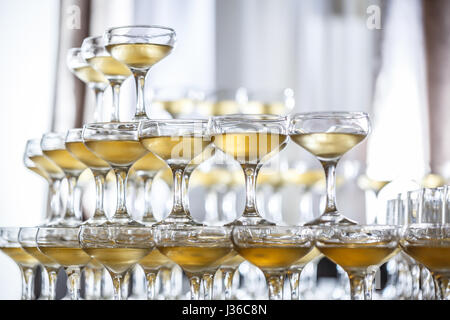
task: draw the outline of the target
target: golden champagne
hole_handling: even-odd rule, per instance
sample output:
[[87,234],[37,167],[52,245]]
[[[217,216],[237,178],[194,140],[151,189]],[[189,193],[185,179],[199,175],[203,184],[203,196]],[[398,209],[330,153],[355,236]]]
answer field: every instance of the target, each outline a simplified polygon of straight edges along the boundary
[[358,244],[322,244],[318,245],[319,250],[328,258],[346,270],[359,269],[365,269],[371,266],[378,266],[388,261],[393,256],[398,253],[399,248],[388,243],[378,242],[380,243]]
[[199,170],[195,170],[192,174],[191,178],[189,183],[193,186],[198,185],[207,186],[211,186],[219,184],[227,185],[232,182],[232,177],[231,173],[227,170],[219,168],[215,168],[208,172],[203,172]]
[[126,65],[131,68],[143,69],[147,69],[154,65],[168,55],[172,51],[172,46],[166,45],[146,43],[125,43],[123,44],[114,44],[106,46],[106,48],[113,57]]
[[266,169],[262,169],[258,175],[257,182],[258,185],[261,185],[266,184],[274,187],[278,187],[282,185],[282,181],[281,172],[277,170]]
[[145,155],[148,151],[141,145],[139,141],[129,140],[93,140],[85,142],[86,146],[98,156],[109,163],[114,166],[130,166],[136,161]]
[[283,134],[251,132],[247,133],[228,133],[216,135],[213,138],[214,145],[231,156],[240,163],[244,163],[259,162],[264,157],[273,151],[279,148],[283,144],[287,142],[288,137]]
[[447,243],[435,240],[436,241],[428,241],[422,244],[408,244],[402,246],[405,252],[432,271],[437,273],[450,271],[450,247],[449,240],[446,241]]
[[204,151],[204,150],[211,142],[211,140],[205,137],[197,136],[159,136],[155,137],[149,137],[141,139],[142,145],[156,155],[164,160],[173,160],[174,162],[178,161],[188,163]]
[[35,266],[39,264],[38,260],[24,250],[20,247],[1,247],[0,249],[7,255],[15,262],[19,265],[21,266],[30,267],[30,268]]
[[104,170],[109,168],[109,164],[103,160],[98,157],[92,152],[81,142],[67,142],[66,145],[67,150],[80,161],[88,167],[93,169]]
[[239,255],[237,251],[233,250],[217,262],[215,264],[223,268],[237,268],[241,263],[245,261],[243,257]]
[[133,167],[132,168],[138,172],[141,171],[158,171],[166,166],[165,162],[160,159],[153,154],[153,153],[149,152],[143,157],[134,163]]
[[264,114],[281,115],[287,112],[286,108],[287,109],[283,102],[266,102],[254,101],[250,101],[243,106],[242,105],[243,113],[254,114]]
[[57,263],[39,250],[38,247],[23,247],[24,250],[29,254],[38,260],[44,267],[53,268],[58,268],[59,266]]
[[173,262],[170,260],[164,255],[156,248],[155,247],[152,251],[139,261],[139,265],[145,270],[143,271],[150,270],[157,270],[161,267],[165,265],[169,265]]
[[294,266],[304,266],[316,258],[322,255],[322,254],[315,246],[311,251],[301,258],[293,263]]
[[86,84],[93,83],[103,83],[108,84],[108,82],[104,75],[96,70],[90,66],[85,66],[78,68],[74,68],[73,71],[78,78]]
[[284,183],[296,185],[300,185],[308,187],[312,186],[321,180],[325,182],[325,175],[323,170],[309,170],[305,172],[300,173],[294,169],[289,169],[282,173],[282,178]]
[[311,153],[319,158],[328,159],[332,159],[340,157],[359,143],[367,136],[363,134],[330,132],[331,133],[300,133],[291,135],[292,140],[299,145]]
[[122,63],[110,56],[100,56],[96,57],[92,57],[86,61],[96,70],[100,72],[108,79],[115,80],[119,79],[124,80],[132,74],[128,67]]
[[125,272],[132,266],[141,260],[150,250],[150,248],[84,248],[85,252],[90,256],[94,258],[110,271],[117,274],[121,274]]
[[172,115],[189,114],[193,112],[194,108],[194,101],[190,99],[184,98],[182,99],[175,100],[159,101],[153,101],[152,103],[152,107],[157,108],[159,108],[168,112]]
[[236,101],[232,100],[224,100],[215,102],[208,101],[200,102],[197,107],[199,113],[210,116],[218,116],[223,115],[234,114],[239,112],[239,105]]
[[169,246],[167,247],[159,247],[160,252],[167,256],[171,260],[180,266],[185,272],[192,273],[200,273],[211,268],[219,267],[214,264],[233,250],[231,247],[214,247],[198,246],[194,247],[186,246]]
[[285,269],[289,267],[297,261],[309,253],[312,247],[307,246],[268,246],[266,247],[239,247],[235,249],[242,257],[264,271],[269,271],[273,269]]
[[36,156],[30,156],[29,158],[39,167],[44,171],[52,178],[62,178],[64,175],[63,171],[52,161],[42,155],[38,155]]
[[43,253],[63,267],[67,267],[74,266],[82,267],[88,264],[91,259],[91,257],[83,251],[83,249],[75,247],[38,247]]
[[27,166],[27,170],[28,169],[34,172],[40,176],[47,180],[49,180],[49,176],[48,175],[45,171],[40,168],[36,166]]
[[64,171],[82,171],[86,169],[86,166],[81,162],[72,156],[70,152],[64,149],[58,149],[56,150],[47,150],[43,152],[47,157],[53,161]]
[[88,264],[87,267],[91,268],[92,269],[103,269],[103,265],[95,259],[94,260],[91,256],[91,259]]

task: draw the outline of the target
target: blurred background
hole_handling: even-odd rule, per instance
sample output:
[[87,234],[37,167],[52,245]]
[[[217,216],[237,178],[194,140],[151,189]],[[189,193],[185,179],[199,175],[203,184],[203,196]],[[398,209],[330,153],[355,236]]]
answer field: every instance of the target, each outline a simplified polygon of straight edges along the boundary
[[[119,25],[148,24],[169,26],[177,31],[177,44],[172,54],[152,68],[147,81],[147,99],[155,101],[155,92],[190,90],[204,95],[221,92],[228,98],[283,103],[283,107],[273,112],[282,114],[328,110],[365,111],[371,115],[373,129],[369,138],[343,157],[338,167],[338,207],[347,217],[371,224],[381,217],[385,201],[406,188],[443,185],[450,177],[450,146],[446,140],[450,134],[450,2],[445,0],[181,0],[5,0],[0,2],[1,79],[0,147],[4,154],[0,161],[3,172],[0,188],[0,226],[37,225],[42,218],[47,202],[47,184],[23,166],[22,157],[26,140],[39,137],[45,132],[66,130],[91,121],[95,95],[68,70],[65,59],[68,48],[80,46],[85,37],[103,34],[105,29]],[[261,171],[279,178],[261,181],[258,202],[262,214],[280,222],[293,224],[309,220],[320,213],[323,185],[322,176],[308,183],[304,174],[322,170],[314,157],[291,143]],[[213,160],[197,169],[197,183],[193,183],[189,193],[192,214],[198,219],[213,219],[220,215],[237,214],[242,211],[244,199],[231,182],[220,181],[213,187],[203,182],[200,173],[214,170]],[[0,281],[7,290],[0,290],[0,299],[20,297],[19,272],[13,262],[0,255]],[[135,97],[134,81],[130,78],[124,84],[121,97],[121,119],[130,119],[134,111]],[[197,116],[199,110],[181,115],[172,110],[157,109],[155,102],[148,115],[158,117]],[[170,203],[155,201],[155,215],[162,218],[170,209]],[[84,202],[83,212],[86,216],[93,211],[91,182],[84,188],[91,193]],[[111,90],[107,88],[104,100],[105,107],[111,104]],[[252,105],[240,103],[242,112],[248,112]],[[161,184],[162,192],[170,199],[170,190]],[[298,175],[282,178],[292,168]],[[230,168],[240,170],[236,164],[230,163]],[[235,192],[234,201],[229,196],[230,190]]]

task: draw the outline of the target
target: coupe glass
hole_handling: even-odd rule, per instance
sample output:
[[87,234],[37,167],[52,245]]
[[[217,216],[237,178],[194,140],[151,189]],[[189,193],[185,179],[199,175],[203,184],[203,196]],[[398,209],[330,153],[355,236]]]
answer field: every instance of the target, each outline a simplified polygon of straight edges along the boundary
[[240,106],[240,111],[245,114],[262,114],[283,115],[287,115],[295,107],[295,103],[294,92],[291,88],[286,88],[282,90],[249,90],[247,93],[248,97],[248,101]]
[[86,168],[84,164],[72,156],[72,154],[66,149],[65,142],[66,134],[62,133],[45,133],[41,140],[41,148],[44,155],[55,163],[58,167],[62,169],[66,177],[68,184],[68,190],[66,210],[63,216],[55,225],[64,226],[78,226],[81,221],[81,217],[76,216],[74,205],[77,198],[76,195],[75,190],[78,178]]
[[59,265],[63,267],[68,277],[67,284],[71,300],[80,300],[80,279],[82,269],[90,262],[91,258],[80,247],[78,240],[79,226],[74,226],[66,227],[58,226],[56,227],[39,227],[36,238],[36,240],[39,250],[45,255]]
[[119,122],[119,115],[120,89],[123,82],[132,74],[129,68],[125,65],[112,57],[105,48],[105,44],[103,36],[98,36],[94,37],[89,37],[84,40],[81,47],[82,56],[94,69],[104,75],[107,80],[108,80],[112,90],[113,98],[110,121],[113,122]]
[[172,119],[168,120],[154,120],[140,122],[139,137],[142,144],[145,148],[166,162],[172,171],[174,184],[174,195],[172,211],[167,218],[157,224],[169,224],[173,223],[182,224],[198,225],[184,209],[183,205],[185,202],[183,198],[183,176],[190,162],[200,156],[199,162],[208,157],[204,152],[211,143],[211,138],[208,132],[208,120],[181,120]]
[[31,166],[30,161],[34,163],[36,168],[45,173],[48,178],[49,186],[50,202],[47,207],[46,218],[43,224],[54,223],[60,218],[62,205],[60,195],[60,188],[61,182],[64,178],[64,172],[52,161],[43,155],[40,145],[41,141],[40,139],[27,140],[24,156],[24,162],[27,167]]
[[[155,226],[155,243],[159,251],[181,267],[190,280],[191,300],[200,300],[200,290],[201,280],[210,278],[210,275],[215,273],[219,267],[220,260],[232,251],[232,245],[230,237],[230,228],[226,227],[211,227],[171,224],[173,225],[161,225]],[[208,292],[206,297],[212,297],[212,292]]]
[[44,283],[43,288],[41,295],[44,299],[51,300],[55,300],[56,296],[56,283],[58,272],[60,266],[53,260],[48,257],[40,251],[39,251],[36,239],[38,227],[22,227],[18,235],[18,240],[23,250],[33,257],[38,260],[45,270],[46,276],[43,280]]
[[366,138],[370,130],[370,122],[368,114],[361,112],[312,112],[296,114],[291,117],[289,125],[289,134],[292,140],[312,154],[318,159],[324,168],[326,179],[326,205],[324,213],[318,218],[306,224],[308,225],[337,224],[356,224],[356,222],[348,219],[338,212],[336,205],[336,179],[335,170],[339,160],[343,155]]
[[74,74],[91,89],[95,92],[96,104],[94,112],[93,122],[100,122],[102,117],[102,113],[103,95],[108,85],[108,81],[103,74],[99,72],[93,68],[87,63],[83,57],[81,48],[73,48],[68,51],[66,59],[67,65],[73,74]]
[[20,228],[16,227],[0,227],[0,250],[12,259],[16,263],[20,270],[22,277],[22,291],[21,300],[32,300],[34,297],[33,289],[34,271],[35,267],[40,263],[34,257],[21,248],[18,238]]
[[145,104],[144,93],[146,75],[152,66],[170,54],[176,41],[176,35],[174,30],[170,28],[158,26],[127,26],[112,28],[105,32],[104,39],[106,48],[112,57],[124,64],[132,71],[135,79],[137,94],[137,103],[136,112],[133,120],[137,121],[142,120],[148,120]]
[[409,217],[412,223],[405,226],[402,235],[401,246],[406,253],[430,270],[435,282],[436,296],[446,300],[450,299],[450,227],[449,223],[450,219],[450,198],[449,185],[441,188],[425,189],[420,190],[420,195],[419,206],[416,217]]
[[154,248],[153,235],[152,229],[139,224],[135,222],[134,225],[117,225],[106,223],[99,226],[82,225],[79,234],[79,241],[83,249],[89,256],[98,261],[107,269],[110,274],[113,281],[114,291],[114,300],[122,300],[122,294],[124,278],[128,271],[133,267]]
[[232,225],[268,225],[272,223],[262,218],[257,209],[256,202],[256,184],[258,173],[264,162],[284,148],[289,140],[286,131],[286,118],[272,115],[229,115],[231,116],[216,117],[212,118],[211,127],[211,132],[213,139],[214,146],[235,159],[241,166],[245,176],[246,188],[246,203],[244,211],[241,217],[230,224]]
[[283,295],[284,277],[286,272],[295,262],[304,257],[311,251],[314,245],[314,240],[311,228],[307,227],[271,226],[256,226],[235,226],[232,233],[232,238],[235,250],[245,259],[256,266],[261,269],[265,276],[269,290],[269,300],[279,300],[283,299]]
[[351,289],[351,300],[372,300],[373,281],[378,267],[394,256],[399,252],[399,233],[400,229],[398,226],[378,225],[338,225],[318,227],[316,237],[316,246],[320,251],[324,255],[344,269],[349,276]]
[[147,154],[147,150],[141,145],[138,139],[138,123],[134,122],[130,123],[110,123],[88,124],[84,126],[82,135],[85,146],[98,157],[108,163],[114,171],[116,176],[117,190],[117,202],[115,214],[107,223],[113,225],[133,225],[137,223],[131,219],[126,207],[126,189],[128,173],[135,162]]

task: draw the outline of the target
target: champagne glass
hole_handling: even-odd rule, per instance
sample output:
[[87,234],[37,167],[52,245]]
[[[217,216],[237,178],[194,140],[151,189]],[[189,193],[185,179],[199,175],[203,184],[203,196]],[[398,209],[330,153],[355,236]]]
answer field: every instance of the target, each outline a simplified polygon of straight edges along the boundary
[[105,44],[103,36],[97,36],[95,37],[89,37],[84,40],[81,47],[82,56],[88,63],[92,67],[97,71],[104,75],[104,76],[108,81],[111,87],[113,96],[113,101],[110,122],[119,122],[119,108],[120,88],[123,83],[131,74],[130,69],[125,65],[112,57],[105,48]]
[[138,139],[138,123],[132,122],[124,123],[110,123],[88,124],[84,126],[82,135],[85,146],[98,157],[108,163],[114,171],[116,176],[117,190],[117,202],[115,214],[106,224],[115,225],[141,225],[131,219],[126,207],[126,189],[128,173],[135,162],[147,154],[147,150],[141,145]]
[[282,90],[251,90],[247,92],[248,97],[248,101],[240,106],[240,111],[245,114],[262,114],[283,115],[287,115],[295,107],[295,103],[294,92],[291,88],[286,88]]
[[200,155],[200,162],[208,156],[203,153],[211,143],[211,139],[208,133],[208,120],[182,120],[170,119],[168,120],[154,120],[140,122],[139,137],[142,145],[148,150],[166,162],[172,171],[174,184],[174,192],[173,207],[169,216],[157,224],[169,224],[174,223],[183,224],[198,225],[184,209],[183,175],[190,162]]
[[285,147],[289,138],[286,133],[286,118],[277,116],[267,115],[231,115],[229,116],[217,117],[213,118],[211,125],[214,146],[235,159],[241,166],[245,176],[246,188],[246,203],[244,211],[241,217],[230,224],[235,225],[267,225],[272,223],[262,218],[258,211],[256,204],[256,183],[259,171],[265,161]]
[[96,104],[94,112],[94,122],[100,122],[102,117],[102,113],[103,95],[108,85],[108,81],[103,74],[99,72],[90,66],[83,58],[81,48],[73,48],[68,51],[66,59],[67,65],[73,74],[79,79],[87,85],[90,89],[94,91],[96,100]]
[[318,159],[324,168],[326,179],[326,205],[324,213],[318,218],[306,224],[309,225],[332,224],[357,224],[353,221],[348,219],[338,212],[336,205],[336,181],[335,170],[339,160],[343,155],[366,138],[370,130],[370,123],[368,114],[361,112],[312,112],[310,113],[302,113],[293,115],[290,120],[289,129],[289,134],[292,140],[312,154]]
[[64,172],[52,161],[43,155],[40,145],[41,139],[32,139],[27,141],[24,154],[24,160],[25,164],[29,169],[32,164],[28,161],[34,163],[36,169],[38,169],[46,175],[49,186],[50,202],[48,205],[44,224],[55,223],[60,218],[61,210],[60,186],[63,178],[64,180]]
[[90,262],[91,257],[82,250],[78,242],[79,226],[57,226],[55,227],[39,227],[36,237],[36,241],[39,249],[42,253],[59,265],[63,267],[68,277],[67,284],[71,300],[80,300],[80,279],[82,269]]
[[82,226],[79,233],[79,241],[83,249],[88,255],[101,263],[109,272],[113,281],[114,291],[114,300],[122,300],[122,285],[124,282],[124,278],[128,271],[154,248],[153,236],[152,229],[139,224],[136,222],[132,225],[109,224],[108,222],[101,225],[94,226],[86,225]]
[[77,216],[75,212],[75,207],[76,195],[75,190],[78,178],[86,168],[84,164],[72,156],[72,154],[65,148],[65,142],[66,134],[62,133],[45,133],[41,140],[41,148],[45,156],[54,162],[57,166],[63,170],[68,184],[68,190],[66,210],[63,216],[56,224],[62,226],[78,226],[81,221],[80,217]]
[[203,96],[200,92],[192,89],[184,88],[164,87],[166,88],[158,88],[154,90],[154,97],[152,101],[152,107],[155,111],[157,109],[162,110],[170,114],[173,119],[188,118],[196,111],[196,107],[201,100]]
[[412,223],[405,226],[402,234],[401,245],[403,250],[410,256],[430,270],[435,283],[436,296],[446,300],[450,300],[450,261],[449,257],[450,247],[450,228],[449,224],[450,218],[450,195],[449,186],[445,186],[441,188],[424,189],[420,190],[419,205],[415,215],[411,217],[411,211],[407,213],[409,219]]
[[106,48],[112,57],[129,67],[133,74],[135,79],[137,95],[137,104],[136,111],[133,121],[148,120],[146,111],[144,95],[145,79],[151,67],[171,53],[176,40],[176,35],[174,30],[170,28],[158,26],[138,26],[127,26],[112,28],[106,31],[104,36]]
[[312,249],[314,245],[314,238],[311,228],[305,227],[271,226],[264,225],[252,226],[244,226],[235,226],[232,233],[232,239],[235,250],[245,259],[262,270],[265,276],[269,290],[269,300],[279,300],[283,299],[283,294],[284,276],[286,272],[294,263],[308,254]]
[[41,295],[44,299],[51,300],[55,300],[56,296],[56,283],[58,271],[60,266],[53,260],[48,257],[40,251],[39,251],[36,239],[38,227],[21,227],[18,236],[18,240],[23,250],[36,259],[42,265],[44,269],[46,274],[46,278],[42,278],[44,282],[43,291]]
[[[155,243],[159,251],[181,267],[190,280],[191,300],[199,300],[200,296],[200,288],[201,280],[207,275],[215,273],[219,267],[220,260],[232,251],[232,246],[230,238],[230,228],[224,227],[212,227],[173,224],[171,225],[161,225],[155,226]],[[208,293],[208,297],[212,297],[212,293]]]
[[21,248],[18,238],[20,228],[16,227],[0,227],[0,250],[9,257],[16,263],[20,270],[22,278],[22,291],[21,300],[30,300],[34,299],[33,290],[34,268],[40,263],[35,258],[24,250]]
[[221,116],[235,114],[239,113],[242,105],[248,102],[247,92],[244,88],[240,88],[236,90],[228,89],[222,89],[204,93],[204,97],[198,103],[196,107],[196,111],[201,115],[209,117],[212,116]]
[[343,268],[349,276],[350,282],[352,300],[371,300],[372,296],[373,282],[377,269],[400,251],[399,246],[399,227],[388,225],[344,225],[339,224],[319,227],[318,226],[316,237],[316,247],[329,259]]

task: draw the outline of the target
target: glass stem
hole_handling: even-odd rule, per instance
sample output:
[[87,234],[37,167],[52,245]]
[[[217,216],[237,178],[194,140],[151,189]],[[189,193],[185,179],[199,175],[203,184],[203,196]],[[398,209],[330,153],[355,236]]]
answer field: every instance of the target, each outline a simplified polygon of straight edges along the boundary
[[268,288],[269,288],[269,300],[282,300],[283,298],[284,275],[285,274],[265,274],[266,279]]
[[214,274],[204,274],[202,277],[203,281],[204,299],[205,300],[212,300],[213,298],[213,294],[214,278]]
[[256,204],[256,185],[257,177],[259,170],[261,166],[259,165],[244,165],[242,166],[244,173],[245,177],[246,193],[246,200],[245,209],[242,217],[261,217],[257,211]]
[[296,267],[295,269],[289,270],[288,275],[291,291],[291,300],[298,300],[300,299],[299,290],[299,286],[301,273],[303,269],[303,267]]
[[376,273],[377,270],[375,269],[371,270],[368,270],[364,278],[364,290],[365,300],[372,300],[373,286],[374,281]]
[[21,268],[22,275],[23,280],[22,287],[22,300],[33,300],[33,286],[34,272],[33,268],[25,267],[23,269]]
[[46,267],[41,267],[41,289],[39,297],[40,300],[49,300],[49,272]]
[[148,119],[145,109],[145,103],[144,92],[146,72],[141,72],[135,71],[133,72],[136,86],[137,93],[137,97],[136,112],[134,117],[133,120],[139,120]]
[[99,89],[94,89],[95,95],[95,103],[96,103],[94,111],[94,122],[101,122],[102,120],[102,115],[103,97],[104,91]]
[[193,275],[195,276],[189,277],[190,285],[191,300],[199,300],[200,298],[200,287],[201,281],[200,277]]
[[223,274],[223,278],[224,296],[225,300],[231,300],[232,298],[232,290],[233,280],[236,269],[232,268],[222,268],[221,270]]
[[446,276],[436,275],[432,275],[435,280],[436,292],[436,296],[440,298],[442,300],[450,300],[450,279]]
[[151,202],[151,193],[152,185],[154,177],[153,175],[146,175],[142,177],[142,178],[144,186],[144,209],[143,222],[147,222],[151,223],[156,222],[156,220],[153,213],[153,210]]
[[55,300],[56,298],[56,288],[57,274],[57,270],[53,269],[47,269],[48,279],[48,300]]
[[321,161],[321,163],[325,172],[326,182],[326,207],[324,213],[337,213],[336,204],[336,178],[335,173],[337,161]]
[[122,290],[122,298],[123,300],[127,300],[129,296],[130,283],[130,279],[134,270],[134,267],[133,269],[129,269],[125,274],[123,278],[121,292]]
[[365,275],[357,273],[348,273],[348,275],[350,280],[351,296],[351,300],[365,300]]
[[183,207],[185,211],[188,215],[190,215],[189,204],[189,198],[188,193],[189,183],[190,177],[193,171],[196,167],[197,166],[193,167],[187,167],[184,171],[182,185],[183,183],[183,196],[182,194]]
[[149,272],[144,275],[146,275],[147,293],[147,300],[155,300],[155,294],[156,280],[157,274],[153,272]]
[[67,288],[68,288],[71,299],[72,300],[79,300],[80,298],[80,278],[81,272],[79,268],[75,268],[71,267],[65,270],[68,277],[67,284]]
[[115,274],[111,273],[112,281],[113,281],[114,295],[114,300],[122,300],[122,277],[123,277],[122,274]]
[[161,282],[162,280],[163,294],[165,299],[171,299],[172,297],[171,287],[172,281],[172,268],[168,267],[162,267],[160,270]]
[[111,114],[111,122],[120,122],[119,113],[120,94],[121,82],[113,82],[115,83],[111,83],[112,94],[113,100]]
[[60,189],[61,179],[54,179],[49,183],[50,202],[48,206],[47,213],[46,221],[48,222],[52,222],[56,221],[59,217],[60,209]]
[[129,217],[126,206],[126,190],[127,176],[128,170],[121,168],[114,168],[114,172],[116,176],[117,192],[117,198],[116,211],[113,217],[113,220],[128,220]]
[[67,206],[65,214],[63,220],[77,219],[76,218],[76,213],[75,215],[74,205],[76,196],[75,189],[78,177],[71,175],[67,177],[68,187],[67,202]]
[[172,212],[171,210],[170,216],[175,217],[186,217],[186,212],[184,211],[183,204],[183,176],[184,168],[176,167],[172,168],[171,168],[173,173],[174,189],[174,198]]
[[100,172],[94,170],[93,172],[95,181],[96,195],[96,206],[95,211],[93,216],[93,220],[106,220],[107,218],[104,209],[104,192],[105,176],[106,175],[101,172]]

